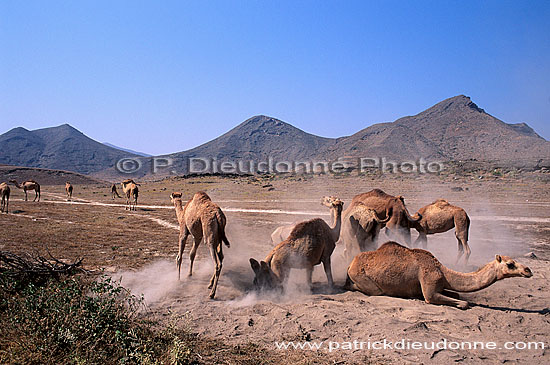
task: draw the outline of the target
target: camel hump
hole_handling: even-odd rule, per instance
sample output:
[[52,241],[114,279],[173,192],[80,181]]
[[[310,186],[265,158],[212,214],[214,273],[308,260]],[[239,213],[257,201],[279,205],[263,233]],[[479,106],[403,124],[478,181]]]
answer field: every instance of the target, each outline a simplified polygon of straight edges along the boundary
[[202,191],[198,191],[200,192],[195,193],[194,197],[199,200],[208,200],[210,201],[211,199],[206,192]]
[[436,200],[432,203],[432,204],[440,206],[443,206],[450,205],[447,200],[440,198]]
[[319,227],[319,223],[327,224],[323,219],[319,218],[315,218],[310,220],[299,223],[295,225],[287,239],[288,240],[293,240],[304,236],[305,235],[309,235],[313,232]]

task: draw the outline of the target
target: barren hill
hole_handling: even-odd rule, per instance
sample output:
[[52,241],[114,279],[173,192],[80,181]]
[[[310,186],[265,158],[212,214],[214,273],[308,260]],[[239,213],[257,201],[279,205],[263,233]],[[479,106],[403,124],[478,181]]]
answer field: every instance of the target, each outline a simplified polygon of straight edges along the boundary
[[338,139],[336,143],[320,151],[320,155],[336,158],[343,156],[368,157],[386,157],[398,159],[423,157],[429,159],[456,160],[473,159],[488,161],[517,162],[528,162],[535,164],[541,159],[548,161],[550,157],[550,143],[538,135],[527,124],[507,124],[487,113],[463,94],[447,99],[416,115],[401,118],[391,123],[376,124],[362,130],[351,136]]
[[19,182],[27,180],[34,180],[43,185],[65,185],[65,181],[69,181],[73,184],[78,185],[106,184],[105,181],[88,176],[69,171],[58,170],[26,167],[4,165],[0,165],[0,182],[6,182],[13,179]]
[[0,164],[47,168],[73,171],[85,174],[92,173],[106,169],[112,166],[121,158],[134,155],[102,144],[88,137],[68,124],[30,131],[20,126],[0,135]]

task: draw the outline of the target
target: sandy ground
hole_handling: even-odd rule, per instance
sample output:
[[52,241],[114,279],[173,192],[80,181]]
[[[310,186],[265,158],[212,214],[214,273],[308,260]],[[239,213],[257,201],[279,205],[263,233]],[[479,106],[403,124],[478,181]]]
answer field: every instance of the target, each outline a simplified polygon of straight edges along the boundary
[[[177,314],[184,315],[192,331],[233,344],[254,343],[284,355],[285,350],[276,350],[276,341],[304,341],[322,346],[311,359],[317,363],[473,363],[524,363],[528,361],[550,363],[550,349],[500,349],[507,342],[542,342],[550,347],[550,296],[549,292],[550,264],[550,187],[546,179],[513,177],[480,180],[466,177],[385,178],[329,177],[271,179],[209,177],[152,182],[141,185],[139,208],[136,212],[125,211],[121,200],[111,201],[108,186],[95,185],[75,186],[74,202],[65,202],[63,186],[42,186],[43,201],[39,203],[21,202],[22,192],[13,188],[10,210],[13,214],[0,216],[3,227],[0,242],[0,249],[21,252],[49,250],[54,256],[69,259],[83,257],[89,269],[104,268],[136,294],[143,294],[153,315],[162,319]],[[252,291],[253,274],[248,261],[250,257],[261,259],[271,250],[270,234],[277,226],[318,216],[328,220],[328,211],[319,204],[322,195],[337,195],[347,203],[356,194],[376,187],[396,195],[404,195],[411,213],[441,196],[464,208],[472,219],[470,235],[471,259],[468,267],[453,267],[463,271],[473,271],[499,254],[512,256],[533,270],[534,277],[505,279],[479,292],[461,295],[474,306],[466,311],[448,307],[430,305],[418,300],[366,296],[360,293],[328,289],[322,267],[315,268],[312,291],[305,286],[305,272],[293,270],[290,282],[283,295],[259,294]],[[181,191],[187,196],[198,190],[205,190],[225,211],[228,219],[227,234],[232,246],[224,251],[226,257],[216,298],[209,301],[207,285],[213,269],[207,250],[201,246],[192,278],[186,277],[188,244],[184,258],[182,281],[178,282],[174,259],[177,251],[177,222],[168,198],[171,191]],[[497,350],[443,349],[368,349],[368,342],[384,341],[472,341],[495,342]],[[445,265],[452,266],[457,248],[454,231],[429,237],[428,247]],[[339,246],[333,254],[333,270],[337,286],[343,286],[347,266]],[[363,348],[327,350],[331,340],[343,347],[354,341],[364,342]],[[528,253],[534,253],[534,258],[524,257]]]

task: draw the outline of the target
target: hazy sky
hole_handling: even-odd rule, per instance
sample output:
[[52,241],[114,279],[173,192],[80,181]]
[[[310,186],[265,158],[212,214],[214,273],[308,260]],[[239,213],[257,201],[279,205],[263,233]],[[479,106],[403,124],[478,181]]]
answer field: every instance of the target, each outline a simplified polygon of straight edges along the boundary
[[17,126],[33,129],[68,123],[97,140],[153,154],[169,153],[188,149],[214,138],[254,115],[263,114],[279,118],[311,133],[329,137],[348,135],[377,122],[394,120],[402,116],[415,114],[448,97],[464,93],[489,113],[508,123],[526,122],[545,138],[550,140],[550,1],[275,1],[0,1],[0,133]]

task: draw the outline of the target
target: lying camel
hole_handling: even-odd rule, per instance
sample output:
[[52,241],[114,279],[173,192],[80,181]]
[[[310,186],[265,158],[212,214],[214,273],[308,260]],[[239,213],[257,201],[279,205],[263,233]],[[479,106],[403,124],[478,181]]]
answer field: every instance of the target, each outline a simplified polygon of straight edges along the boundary
[[117,189],[116,184],[112,184],[111,188],[111,192],[112,200],[116,199],[115,198],[115,196],[119,198],[121,198],[121,197],[118,192]]
[[9,182],[13,183],[16,187],[23,190],[25,194],[25,201],[28,201],[27,191],[32,190],[36,191],[35,192],[35,197],[33,200],[33,202],[37,200],[37,198],[39,203],[40,199],[40,185],[36,182],[32,180],[28,180],[20,184],[15,180],[10,180]]
[[496,255],[495,260],[487,264],[475,272],[467,273],[456,272],[444,266],[428,251],[421,249],[409,249],[395,242],[387,242],[375,251],[361,253],[356,256],[348,268],[345,289],[350,290],[357,290],[368,295],[383,295],[406,298],[423,298],[427,303],[454,306],[461,309],[466,309],[470,306],[467,301],[459,300],[458,292],[474,292],[485,288],[502,279],[512,277],[529,277],[533,275],[529,268],[516,262],[509,257]]
[[294,228],[287,239],[280,243],[259,263],[254,259],[250,257],[250,263],[255,275],[254,284],[257,289],[268,289],[281,288],[285,282],[291,269],[307,269],[307,280],[310,287],[312,283],[312,274],[314,266],[323,263],[329,286],[334,287],[331,266],[331,256],[340,234],[342,208],[344,203],[336,197],[323,197],[322,204],[330,208],[334,226],[330,227],[325,221],[319,218],[299,223]]
[[71,182],[66,182],[65,188],[67,196],[67,201],[70,201],[72,198],[73,188],[72,184],[69,183]]
[[382,226],[389,221],[390,217],[388,216],[384,219],[379,219],[374,209],[369,208],[364,204],[358,201],[351,209],[347,209],[343,219],[348,224],[344,224],[342,230],[342,239],[345,244],[343,255],[349,263],[358,252],[371,251],[377,249],[377,238]]
[[138,189],[139,184],[135,183],[132,179],[128,179],[121,182],[122,189],[125,194],[127,199],[125,210],[136,210],[137,203],[139,190]]
[[9,211],[9,205],[10,189],[7,183],[3,182],[5,183],[0,183],[0,193],[1,199],[0,208],[0,212],[4,212],[4,210],[7,214]]
[[[357,195],[353,199],[350,205],[343,214],[345,217],[349,217],[350,213],[356,205],[362,203],[367,207],[376,211],[377,217],[380,219],[390,218],[385,224],[386,228],[386,232],[390,237],[401,236],[407,245],[411,245],[410,230],[410,223],[418,220],[421,218],[418,214],[414,216],[410,215],[405,205],[403,196],[392,196],[379,189],[375,189],[371,191]],[[345,231],[351,231],[349,220],[345,219],[343,223]]]
[[468,235],[470,223],[470,219],[464,209],[450,204],[445,199],[439,199],[431,204],[421,208],[418,212],[422,217],[419,221],[411,223],[411,228],[415,228],[418,232],[419,236],[415,242],[416,247],[427,248],[427,235],[446,232],[456,226],[455,235],[458,241],[458,253],[455,264],[458,263],[465,251],[465,264],[467,264],[471,251],[468,244]]
[[189,255],[190,259],[189,276],[192,276],[193,264],[197,250],[204,237],[205,244],[209,247],[211,255],[215,265],[215,271],[210,281],[208,288],[211,289],[210,298],[214,298],[220,274],[221,274],[223,258],[222,241],[227,247],[231,246],[225,234],[226,218],[222,210],[210,198],[205,192],[197,192],[189,202],[183,206],[182,197],[182,193],[175,192],[170,195],[171,200],[174,205],[180,229],[178,254],[176,259],[179,279],[183,254],[188,236],[192,234],[194,239],[194,243]]

